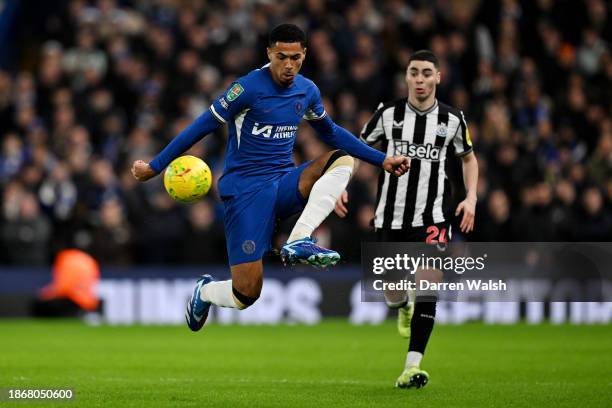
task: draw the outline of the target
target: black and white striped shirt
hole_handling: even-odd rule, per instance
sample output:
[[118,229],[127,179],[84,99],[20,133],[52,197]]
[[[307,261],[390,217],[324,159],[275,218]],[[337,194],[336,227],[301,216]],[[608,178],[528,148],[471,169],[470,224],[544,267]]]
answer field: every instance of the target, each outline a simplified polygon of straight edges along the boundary
[[382,141],[382,151],[389,155],[404,155],[411,158],[411,169],[399,178],[386,172],[380,173],[374,224],[375,228],[395,229],[428,226],[449,220],[450,186],[445,169],[445,161],[448,148],[453,149],[456,156],[462,156],[472,152],[472,145],[463,113],[459,110],[437,101],[426,111],[418,111],[405,98],[384,104],[381,103],[362,131],[360,136],[363,141],[370,145]]

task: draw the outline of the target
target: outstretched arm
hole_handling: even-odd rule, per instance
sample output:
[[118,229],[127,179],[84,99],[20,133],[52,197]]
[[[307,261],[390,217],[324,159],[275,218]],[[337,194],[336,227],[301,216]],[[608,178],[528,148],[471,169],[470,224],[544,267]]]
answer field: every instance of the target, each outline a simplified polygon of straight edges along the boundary
[[470,152],[462,157],[463,178],[466,190],[466,197],[458,206],[455,213],[456,217],[463,211],[463,216],[460,225],[460,230],[465,233],[468,233],[472,231],[474,226],[475,210],[477,199],[477,194],[476,194],[478,179],[478,166],[476,157],[474,153]]
[[354,157],[367,162],[375,166],[384,168],[386,171],[399,177],[408,171],[410,164],[410,160],[403,156],[391,156],[387,157],[381,152],[368,146],[342,127],[337,125],[327,116],[319,120],[310,120],[309,122],[324,142],[335,148],[344,150],[349,154]]
[[219,128],[221,124],[213,115],[209,109],[193,122],[167,145],[149,164],[141,160],[136,160],[132,167],[132,173],[135,178],[140,181],[145,181],[160,173],[173,160],[188,149],[205,136]]
[[132,168],[132,173],[137,180],[141,181],[145,181],[159,173],[173,160],[192,146],[203,137],[219,128],[223,124],[229,120],[251,103],[254,94],[243,86],[245,79],[242,78],[231,84],[224,94],[214,100],[209,109],[200,116],[190,125],[174,139],[149,163],[139,160],[135,161]]

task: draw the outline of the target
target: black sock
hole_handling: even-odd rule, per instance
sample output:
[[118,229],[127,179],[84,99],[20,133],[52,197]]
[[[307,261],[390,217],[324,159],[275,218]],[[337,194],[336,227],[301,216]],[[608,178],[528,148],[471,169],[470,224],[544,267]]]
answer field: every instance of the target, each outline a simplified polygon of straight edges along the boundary
[[415,351],[424,354],[424,352],[434,325],[436,310],[436,302],[437,298],[434,296],[417,296],[414,307],[414,313],[411,322],[411,329],[409,351]]

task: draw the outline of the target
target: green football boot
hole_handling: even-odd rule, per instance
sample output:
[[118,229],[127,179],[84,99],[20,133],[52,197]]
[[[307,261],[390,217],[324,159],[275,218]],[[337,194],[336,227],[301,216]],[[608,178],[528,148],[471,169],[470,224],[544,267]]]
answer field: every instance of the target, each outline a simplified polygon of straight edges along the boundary
[[413,316],[414,310],[414,303],[409,301],[406,306],[399,308],[398,311],[397,327],[399,335],[404,338],[409,340],[411,335],[411,321]]
[[398,378],[395,385],[399,388],[419,388],[424,387],[427,383],[429,379],[429,375],[426,371],[422,370],[418,367],[410,367],[406,368]]

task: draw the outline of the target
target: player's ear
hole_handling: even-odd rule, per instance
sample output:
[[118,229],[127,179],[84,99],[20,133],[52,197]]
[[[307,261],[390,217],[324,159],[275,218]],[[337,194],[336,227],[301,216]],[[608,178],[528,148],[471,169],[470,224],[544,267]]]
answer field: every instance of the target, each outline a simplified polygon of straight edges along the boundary
[[441,80],[441,76],[440,71],[437,71],[436,78],[436,84],[439,85]]
[[268,58],[271,63],[272,60],[272,51],[270,47],[267,47],[266,49]]

